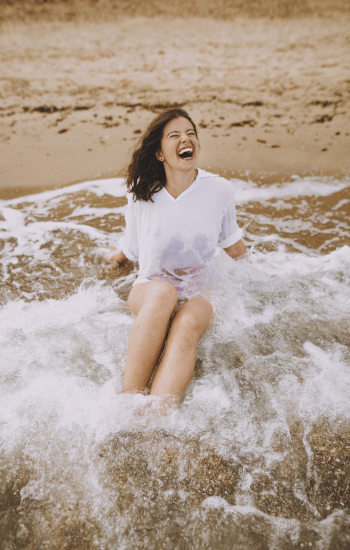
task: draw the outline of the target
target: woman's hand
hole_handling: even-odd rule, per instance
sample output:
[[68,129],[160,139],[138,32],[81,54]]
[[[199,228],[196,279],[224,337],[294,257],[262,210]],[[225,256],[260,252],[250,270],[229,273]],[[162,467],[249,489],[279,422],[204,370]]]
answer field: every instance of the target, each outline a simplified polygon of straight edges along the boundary
[[238,242],[233,245],[229,247],[224,249],[227,254],[232,258],[235,260],[242,259],[247,256],[247,250],[243,240],[239,240]]
[[100,256],[105,260],[107,264],[109,264],[112,266],[110,267],[115,266],[126,261],[128,261],[128,259],[124,254],[122,251],[117,251],[115,247],[110,246],[106,246],[102,248],[99,251]]

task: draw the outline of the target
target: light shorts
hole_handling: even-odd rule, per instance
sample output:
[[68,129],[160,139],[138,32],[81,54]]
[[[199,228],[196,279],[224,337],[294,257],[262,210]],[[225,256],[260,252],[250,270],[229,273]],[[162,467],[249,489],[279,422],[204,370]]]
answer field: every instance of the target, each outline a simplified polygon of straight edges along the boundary
[[148,282],[152,280],[159,280],[170,283],[176,289],[179,300],[194,298],[193,297],[200,295],[209,301],[212,292],[218,284],[220,280],[220,274],[214,265],[212,264],[197,274],[184,280],[180,280],[174,276],[164,276],[152,277],[138,276],[132,285]]

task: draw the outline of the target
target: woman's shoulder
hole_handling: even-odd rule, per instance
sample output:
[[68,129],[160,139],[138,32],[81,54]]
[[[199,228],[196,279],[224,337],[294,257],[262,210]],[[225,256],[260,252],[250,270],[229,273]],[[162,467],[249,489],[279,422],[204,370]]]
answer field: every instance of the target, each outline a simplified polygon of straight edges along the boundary
[[210,190],[214,190],[216,194],[221,192],[225,197],[230,196],[233,192],[233,187],[232,183],[223,177],[222,177],[217,174],[208,172],[202,169],[198,168],[198,178],[201,179],[202,184]]
[[151,208],[152,210],[152,208],[157,201],[157,197],[158,193],[155,193],[152,198],[152,200],[145,201],[143,200],[135,199],[135,195],[131,192],[127,192],[126,195],[127,200],[128,204],[128,209],[136,214],[138,214],[142,212],[147,211]]

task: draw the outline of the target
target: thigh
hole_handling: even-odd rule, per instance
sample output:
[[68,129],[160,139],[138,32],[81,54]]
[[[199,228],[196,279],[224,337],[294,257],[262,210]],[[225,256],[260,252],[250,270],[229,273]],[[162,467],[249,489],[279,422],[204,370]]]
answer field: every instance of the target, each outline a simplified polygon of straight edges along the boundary
[[164,307],[174,309],[177,302],[177,293],[175,288],[169,283],[158,280],[155,280],[143,283],[139,283],[133,286],[129,294],[128,301],[129,307],[136,317],[143,306],[149,304],[155,307]]
[[197,296],[184,302],[177,312],[172,322],[172,323],[181,324],[187,328],[196,332],[199,338],[208,328],[213,315],[213,308],[211,304],[201,296]]

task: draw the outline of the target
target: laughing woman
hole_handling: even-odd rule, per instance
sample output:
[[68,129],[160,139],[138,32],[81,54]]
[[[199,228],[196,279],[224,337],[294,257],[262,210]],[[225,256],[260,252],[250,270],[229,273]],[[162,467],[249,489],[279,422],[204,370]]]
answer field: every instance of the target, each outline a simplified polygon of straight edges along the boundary
[[139,274],[129,294],[128,303],[135,317],[129,338],[124,377],[123,392],[142,392],[147,388],[156,365],[157,366],[149,391],[151,395],[164,397],[168,401],[178,401],[193,376],[198,341],[209,326],[213,311],[209,296],[216,279],[214,257],[217,246],[223,248],[228,255],[235,259],[247,253],[242,238],[242,230],[237,226],[232,184],[225,179],[196,168],[199,145],[196,126],[187,113],[181,109],[171,109],[162,113],[151,122],[134,153],[127,171],[128,204],[126,212],[126,234],[119,240],[120,252],[110,246],[103,249],[102,254],[108,263],[121,263],[130,260],[139,262]]

